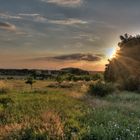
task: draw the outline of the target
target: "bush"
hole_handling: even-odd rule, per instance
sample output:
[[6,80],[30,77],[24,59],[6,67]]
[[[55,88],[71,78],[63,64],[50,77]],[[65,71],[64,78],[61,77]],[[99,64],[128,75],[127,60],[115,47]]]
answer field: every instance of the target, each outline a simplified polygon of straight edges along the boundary
[[34,77],[28,77],[26,81],[25,82],[25,83],[30,85],[31,87],[32,90],[32,87],[35,82],[33,78]]
[[63,82],[61,83],[52,83],[47,86],[47,87],[52,88],[72,88],[73,86],[73,84],[68,82]]
[[4,81],[0,81],[0,94],[4,94],[9,92],[9,88],[8,87]]
[[9,89],[5,87],[1,87],[0,90],[0,94],[5,94],[9,92]]
[[90,85],[89,90],[88,92],[92,95],[98,96],[102,97],[112,93],[115,91],[115,88],[113,84],[112,83],[108,83],[98,82],[96,84],[92,85]]
[[90,78],[95,81],[98,80],[103,80],[104,78],[103,74],[102,73],[99,73],[95,74]]
[[0,105],[1,103],[4,107],[8,107],[6,106],[13,104],[15,102],[10,98],[3,97],[5,98],[0,98]]
[[132,76],[130,77],[126,80],[124,82],[124,89],[130,91],[139,91],[140,93],[140,78],[138,77],[134,77]]

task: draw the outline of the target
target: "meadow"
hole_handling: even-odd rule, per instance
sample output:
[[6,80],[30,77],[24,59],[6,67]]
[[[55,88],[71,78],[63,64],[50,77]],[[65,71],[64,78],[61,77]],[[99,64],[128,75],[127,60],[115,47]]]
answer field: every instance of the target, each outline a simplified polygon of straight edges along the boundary
[[1,89],[4,88],[0,92],[0,139],[5,140],[140,140],[140,94],[130,92],[122,91],[118,91],[113,94],[102,97],[98,97],[92,96],[87,93],[90,82],[80,82],[66,83],[72,86],[58,87],[51,87],[50,84],[57,84],[53,81],[42,80],[37,80],[34,84],[32,89],[30,89],[30,86],[26,84],[24,80],[0,80]]

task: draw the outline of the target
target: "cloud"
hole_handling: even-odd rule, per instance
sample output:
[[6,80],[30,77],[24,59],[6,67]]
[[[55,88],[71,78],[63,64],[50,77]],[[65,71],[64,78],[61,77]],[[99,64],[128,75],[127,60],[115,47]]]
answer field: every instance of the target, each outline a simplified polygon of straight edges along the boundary
[[55,24],[65,25],[69,25],[80,24],[87,24],[87,21],[82,20],[78,19],[68,18],[69,19],[57,20],[48,20],[48,22]]
[[36,22],[46,22],[47,20],[47,18],[37,13],[30,13],[32,14],[28,13],[19,13],[18,15],[27,20],[32,20]]
[[74,7],[81,4],[83,1],[84,0],[41,0],[41,1],[49,3],[56,4],[62,6],[74,6]]
[[33,60],[46,61],[46,60],[48,61],[52,60],[50,61],[91,61],[89,62],[96,61],[100,61],[103,57],[103,55],[99,54],[88,54],[90,53],[86,54],[76,53],[78,54],[74,54],[62,55],[51,57],[42,57],[33,59]]
[[72,18],[58,19],[50,19],[46,17],[36,13],[32,14],[27,14],[21,13],[17,15],[21,16],[22,18],[31,19],[32,19],[37,22],[48,22],[54,24],[67,25],[82,24],[87,24],[87,21],[86,21],[79,19]]
[[20,16],[16,16],[3,13],[0,13],[0,18],[7,19],[21,19],[21,17]]
[[82,41],[86,41],[93,42],[101,40],[100,39],[100,37],[92,34],[82,33],[78,33],[80,34],[72,37],[72,38],[76,40]]
[[16,30],[16,26],[7,22],[0,22],[0,29],[2,29],[10,31],[15,31]]
[[[87,54],[78,53],[76,54],[71,54],[63,55],[44,57],[27,58],[26,58],[22,61],[26,64],[26,68],[28,64],[28,68],[35,68],[52,69],[59,69],[68,67],[72,67],[79,68],[87,70],[102,70],[104,69],[104,65],[103,61],[104,59],[104,55],[100,54],[91,54],[87,53]],[[21,65],[21,62],[20,63]]]
[[24,13],[20,13],[17,15],[22,16],[26,16],[31,17],[40,16],[40,14],[35,13],[31,14],[25,13],[27,14]]
[[81,61],[97,61],[101,60],[101,56],[100,58],[98,55],[88,54],[79,54],[81,53],[77,54],[64,55],[53,57],[54,59],[61,60],[68,60]]

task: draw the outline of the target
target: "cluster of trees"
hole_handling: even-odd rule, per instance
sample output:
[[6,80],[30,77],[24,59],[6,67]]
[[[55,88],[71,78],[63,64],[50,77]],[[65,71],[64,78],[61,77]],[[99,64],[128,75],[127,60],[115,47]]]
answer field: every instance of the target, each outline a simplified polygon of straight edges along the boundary
[[65,81],[76,81],[74,82],[79,81],[90,81],[103,80],[103,74],[99,73],[98,73],[91,75],[78,75],[69,73],[67,74],[61,74],[56,77],[56,81],[60,82]]
[[133,40],[137,40],[140,41],[140,35],[133,36],[126,33],[126,34],[120,36],[121,43],[120,41],[118,44],[119,48],[120,47],[124,44],[128,42]]
[[125,89],[129,89],[130,86],[130,90],[139,90],[140,88],[140,51],[140,35],[134,36],[130,36],[132,35],[125,34],[124,36],[120,36],[121,41],[119,44],[120,50],[118,50],[116,57],[108,61],[110,62],[106,65],[104,76],[105,80],[109,82],[115,82],[121,85],[121,87]]
[[[89,74],[89,72],[78,69],[72,68],[68,69],[65,69],[55,76],[51,77],[50,78],[49,76],[50,80],[56,81],[60,84],[64,81],[71,81],[75,82],[80,81],[88,81],[86,82],[91,81],[102,80],[104,79],[103,74],[104,73],[101,73]],[[32,90],[33,85],[37,79],[36,80],[36,76],[35,74],[31,74],[26,80],[25,83],[29,85],[30,85],[30,86]]]

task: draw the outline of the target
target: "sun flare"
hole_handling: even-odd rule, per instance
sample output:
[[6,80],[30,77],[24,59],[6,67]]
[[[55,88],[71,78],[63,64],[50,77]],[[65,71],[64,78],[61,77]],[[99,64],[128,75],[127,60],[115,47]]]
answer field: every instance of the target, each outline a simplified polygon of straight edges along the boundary
[[116,58],[117,51],[121,49],[118,47],[111,47],[113,48],[109,48],[107,51],[107,57],[110,59],[114,58],[115,56]]

